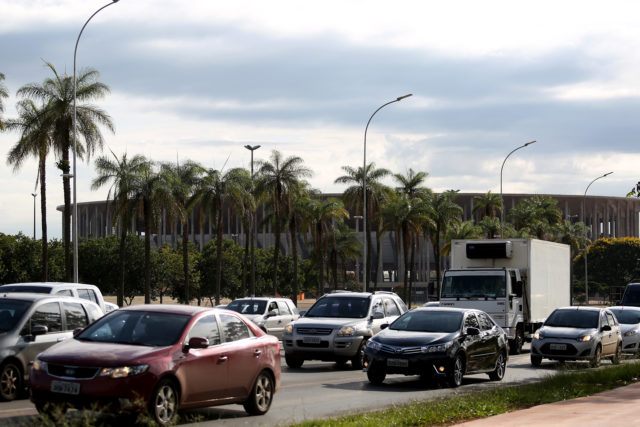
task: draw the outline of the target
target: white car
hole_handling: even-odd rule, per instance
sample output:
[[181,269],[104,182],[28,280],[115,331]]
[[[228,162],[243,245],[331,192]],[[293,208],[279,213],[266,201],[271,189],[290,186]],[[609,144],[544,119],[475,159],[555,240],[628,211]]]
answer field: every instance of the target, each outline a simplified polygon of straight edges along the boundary
[[87,300],[97,304],[104,313],[108,311],[105,306],[105,302],[100,290],[97,286],[89,284],[77,283],[53,282],[28,282],[26,283],[19,283],[7,284],[0,286],[0,292],[10,292],[50,294],[70,296]]
[[622,351],[627,354],[640,355],[640,307],[628,306],[618,306],[616,307],[609,307],[610,311],[615,315],[620,325],[622,337]]

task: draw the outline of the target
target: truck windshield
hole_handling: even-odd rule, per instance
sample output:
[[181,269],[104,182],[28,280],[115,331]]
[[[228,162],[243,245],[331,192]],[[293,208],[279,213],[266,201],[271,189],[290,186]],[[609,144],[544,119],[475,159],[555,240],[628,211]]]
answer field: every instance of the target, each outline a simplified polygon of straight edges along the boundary
[[448,272],[443,279],[441,298],[497,298],[506,296],[506,285],[505,272]]

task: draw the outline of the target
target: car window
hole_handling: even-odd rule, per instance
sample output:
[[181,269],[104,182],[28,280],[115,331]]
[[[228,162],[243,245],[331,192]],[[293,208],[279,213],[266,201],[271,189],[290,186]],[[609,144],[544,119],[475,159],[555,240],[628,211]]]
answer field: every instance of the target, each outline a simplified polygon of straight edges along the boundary
[[582,328],[591,328],[595,329],[598,328],[598,323],[599,315],[598,311],[590,310],[578,310],[571,308],[573,309],[556,309],[546,320],[544,324],[546,326],[555,327]]
[[277,301],[278,308],[280,313],[280,315],[291,315],[291,313],[287,304],[283,301]]
[[23,317],[25,313],[31,305],[31,302],[18,300],[6,299],[0,299],[0,332],[4,332],[12,330]]
[[220,319],[222,323],[222,328],[224,336],[224,342],[228,342],[235,341],[252,337],[254,335],[248,326],[240,319],[233,315],[225,314],[220,314]]
[[85,303],[85,305],[84,306],[87,312],[89,320],[89,324],[100,318],[104,315],[102,311],[98,306],[93,304]]
[[617,323],[614,317],[611,313],[606,313],[608,326],[609,325],[613,328],[617,326]]
[[277,302],[275,301],[271,301],[269,304],[268,308],[267,313],[271,312],[272,310],[276,310],[276,313],[279,313],[278,306]]
[[83,308],[82,304],[79,303],[63,302],[63,308],[65,316],[66,324],[66,330],[73,330],[77,328],[82,328],[86,327],[88,323],[87,316]]
[[267,302],[264,300],[236,300],[228,304],[225,308],[229,310],[235,311],[239,313],[247,315],[254,314],[264,314],[266,308]]
[[465,328],[469,327],[480,328],[479,323],[474,313],[468,313],[466,317],[465,316],[464,324]]
[[344,297],[324,297],[320,299],[309,309],[305,315],[305,317],[323,317],[346,318],[362,318],[367,317],[370,299],[369,298],[357,297]]
[[63,289],[65,290],[60,290],[55,293],[57,295],[73,296],[73,294],[71,290],[69,289]]
[[78,289],[77,291],[79,297],[93,302],[98,304],[98,301],[96,295],[94,291],[90,289]]
[[397,316],[401,314],[397,306],[394,301],[390,298],[384,298],[383,300],[386,313],[387,316]]
[[612,311],[616,317],[619,323],[624,324],[636,324],[640,323],[640,310],[632,310],[612,309]]
[[299,313],[298,309],[297,308],[292,301],[286,301],[286,303],[289,307],[290,311],[295,315],[298,315]]
[[385,312],[382,300],[381,298],[375,298],[372,302],[371,314],[373,314],[379,312],[384,314]]
[[396,302],[396,303],[400,309],[401,312],[403,313],[407,311],[408,311],[408,309],[404,302],[398,297],[392,299]]
[[204,317],[200,319],[194,324],[189,333],[187,337],[187,342],[194,337],[200,337],[208,339],[209,343],[209,346],[220,344],[221,340],[220,337],[220,333],[217,320],[214,315],[210,315]]
[[32,327],[37,325],[46,326],[49,333],[62,331],[62,320],[60,308],[60,304],[57,302],[53,302],[40,305],[32,315],[28,322],[25,325],[20,335],[30,335]]
[[490,318],[486,313],[477,313],[480,325],[483,330],[489,330],[493,329],[494,325],[493,321]]
[[394,330],[429,332],[443,332],[450,333],[460,329],[462,318],[462,312],[421,310],[416,310],[405,313],[401,316],[389,326],[389,329]]

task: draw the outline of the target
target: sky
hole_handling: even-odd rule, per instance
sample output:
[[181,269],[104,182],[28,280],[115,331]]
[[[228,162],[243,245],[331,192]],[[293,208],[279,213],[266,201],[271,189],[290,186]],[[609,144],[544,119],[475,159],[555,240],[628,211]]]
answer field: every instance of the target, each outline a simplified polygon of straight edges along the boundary
[[[512,150],[530,141],[537,142],[512,154],[503,169],[503,193],[583,194],[590,181],[610,171],[615,173],[591,185],[588,195],[625,196],[638,180],[640,120],[640,3],[624,1],[393,1],[301,1],[121,0],[98,13],[85,28],[78,46],[77,68],[92,67],[100,72],[100,81],[110,86],[110,94],[93,104],[107,111],[115,125],[115,134],[103,128],[104,151],[78,164],[78,202],[105,200],[108,188],[91,191],[96,156],[142,154],[156,161],[197,161],[208,168],[250,167],[250,154],[243,145],[260,145],[253,160],[268,159],[273,149],[287,156],[299,156],[314,173],[308,183],[323,192],[341,192],[345,186],[333,183],[345,166],[362,167],[365,126],[377,107],[408,93],[414,96],[382,108],[372,119],[367,131],[366,161],[404,175],[409,170],[429,172],[425,184],[435,191],[500,192],[500,165]],[[16,91],[27,83],[41,83],[52,74],[43,61],[51,62],[59,72],[73,75],[73,50],[84,21],[109,1],[87,0],[0,0],[0,69],[11,97],[4,99],[4,118],[15,118]],[[0,233],[33,235],[33,196],[38,164],[29,159],[15,172],[5,159],[20,135],[6,132],[0,134]],[[56,207],[63,204],[62,181],[53,156],[47,160],[48,235],[60,239],[62,218]],[[36,236],[40,237],[39,194]]]

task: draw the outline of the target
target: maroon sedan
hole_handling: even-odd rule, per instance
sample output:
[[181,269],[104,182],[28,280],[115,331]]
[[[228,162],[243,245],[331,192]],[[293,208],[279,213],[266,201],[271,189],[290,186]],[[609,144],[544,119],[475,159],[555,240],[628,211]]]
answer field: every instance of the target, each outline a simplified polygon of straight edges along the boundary
[[280,382],[281,371],[279,341],[274,337],[266,334],[240,314],[222,309],[177,305],[137,305],[111,312],[87,327],[73,338],[60,343],[41,353],[34,362],[30,375],[31,398],[39,412],[50,412],[56,404],[78,408],[98,406],[108,411],[139,410],[147,409],[153,418],[162,425],[174,422],[179,409],[202,407],[241,402],[248,414],[259,415],[267,412]]

